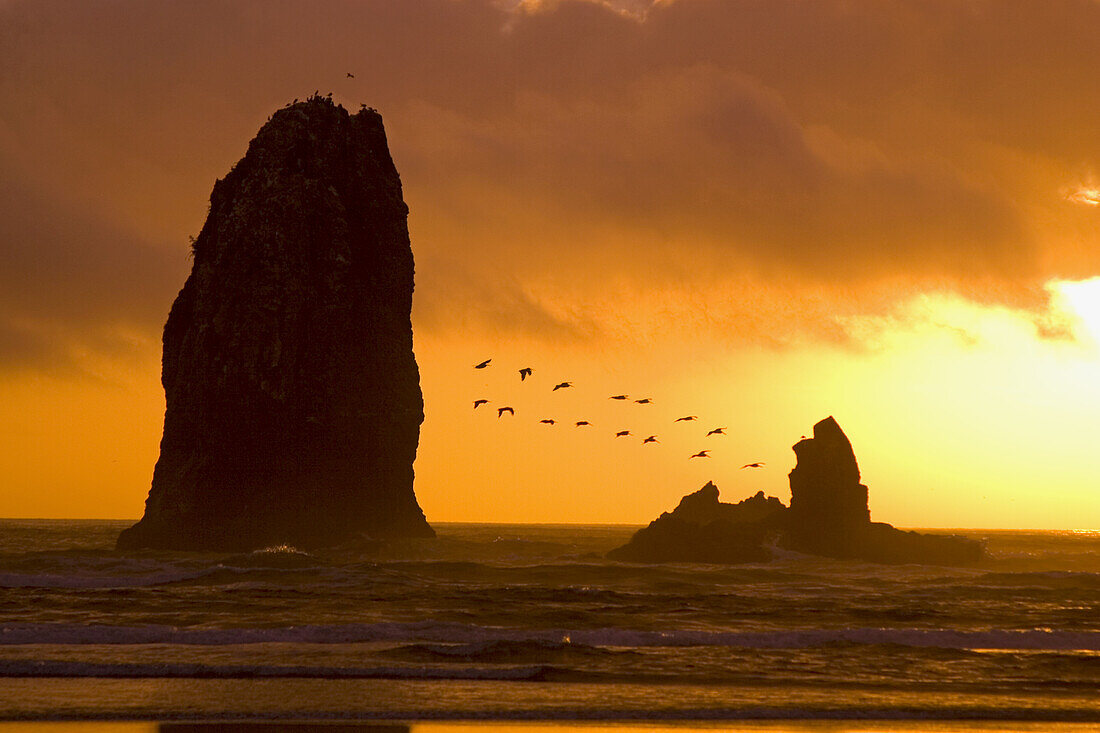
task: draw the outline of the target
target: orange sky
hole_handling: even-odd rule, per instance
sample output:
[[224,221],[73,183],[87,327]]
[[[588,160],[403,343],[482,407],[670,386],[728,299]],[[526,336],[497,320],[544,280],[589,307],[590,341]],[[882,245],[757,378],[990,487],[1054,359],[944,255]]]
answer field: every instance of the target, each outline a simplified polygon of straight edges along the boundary
[[[1090,0],[841,1],[487,2],[436,0],[317,2],[0,1],[0,516],[138,517],[148,488],[160,434],[159,330],[190,265],[188,237],[201,227],[212,182],[227,172],[274,108],[320,89],[355,110],[361,102],[381,110],[405,190],[418,273],[413,325],[427,408],[417,466],[417,493],[429,520],[645,522],[712,477],[731,501],[760,489],[786,500],[792,443],[831,413],[849,434],[869,486],[873,518],[905,526],[1100,527],[1100,346],[1100,149],[1100,3]],[[516,405],[515,421],[469,407],[480,396]],[[659,447],[611,437],[619,429],[659,434]],[[593,430],[537,424],[542,417],[593,421]],[[619,392],[656,400],[644,407],[607,400]],[[680,414],[699,414],[701,425],[672,424]],[[535,378],[521,385],[514,370],[530,365]],[[550,393],[553,382],[569,379],[576,389]],[[470,365],[490,356],[494,367],[474,373]],[[702,437],[715,426],[728,426],[728,437]],[[686,459],[707,446],[713,459]]]

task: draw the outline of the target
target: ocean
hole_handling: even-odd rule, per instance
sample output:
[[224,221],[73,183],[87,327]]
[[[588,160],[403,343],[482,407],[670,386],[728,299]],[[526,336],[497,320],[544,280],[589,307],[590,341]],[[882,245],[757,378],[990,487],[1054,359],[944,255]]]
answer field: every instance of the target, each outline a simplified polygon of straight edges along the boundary
[[0,720],[2,733],[25,721],[154,721],[164,730],[184,730],[187,721],[366,721],[400,730],[451,731],[461,721],[513,721],[508,730],[547,730],[563,724],[668,726],[717,725],[726,730],[1076,730],[1100,725],[1100,532],[955,530],[984,541],[990,558],[978,567],[888,566],[836,561],[782,552],[769,563],[727,566],[686,564],[638,565],[607,561],[602,554],[628,540],[636,526],[435,524],[439,539],[382,546],[368,542],[308,553],[284,546],[250,553],[117,553],[112,544],[127,521],[0,520]]

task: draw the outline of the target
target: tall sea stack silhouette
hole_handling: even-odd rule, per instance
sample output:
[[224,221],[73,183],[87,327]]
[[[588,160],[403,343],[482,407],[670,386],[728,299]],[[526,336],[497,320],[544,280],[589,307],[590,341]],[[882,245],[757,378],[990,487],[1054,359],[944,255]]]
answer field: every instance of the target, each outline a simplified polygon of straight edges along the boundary
[[433,537],[413,492],[413,469],[424,408],[412,345],[411,313],[414,267],[399,176],[390,155],[380,114],[368,108],[353,115],[328,99],[315,96],[277,111],[252,140],[245,156],[212,190],[208,218],[194,243],[192,272],[171,308],[163,335],[162,381],[166,396],[164,432],[143,519],[120,534],[118,548],[247,550],[282,543],[303,547],[329,546],[355,537]]

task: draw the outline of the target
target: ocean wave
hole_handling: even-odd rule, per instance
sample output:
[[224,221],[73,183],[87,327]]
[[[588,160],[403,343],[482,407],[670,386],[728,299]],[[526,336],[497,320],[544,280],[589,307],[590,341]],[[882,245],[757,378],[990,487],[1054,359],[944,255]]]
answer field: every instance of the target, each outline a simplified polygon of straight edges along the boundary
[[6,573],[0,574],[0,588],[86,589],[106,589],[139,587],[161,585],[196,580],[213,575],[218,572],[218,568],[207,568],[199,570],[180,570],[172,569],[142,574],[102,574]]
[[235,583],[243,579],[276,580],[305,570],[327,580],[334,573],[310,554],[298,551],[293,548],[276,547],[225,557],[216,562],[170,561],[93,556],[49,556],[22,559],[15,567],[9,567],[0,572],[0,588],[95,589],[126,588],[200,582],[212,585]]
[[105,663],[47,660],[0,660],[0,678],[132,678],[244,679],[285,678],[330,679],[476,680],[517,681],[546,679],[554,670],[544,665],[463,668],[412,666],[348,667],[270,665],[213,665],[178,663]]
[[1100,573],[1082,571],[1050,570],[1043,571],[999,572],[988,573],[972,580],[970,586],[988,586],[1018,590],[1028,588],[1059,589],[1075,588],[1088,589],[1100,589]]
[[380,652],[380,656],[412,662],[436,662],[523,663],[557,663],[576,660],[617,657],[634,654],[632,651],[602,648],[574,642],[567,638],[559,640],[531,639],[526,640],[504,639],[472,643],[431,644],[423,643],[400,646]]
[[[153,644],[203,645],[216,646],[267,643],[338,644],[389,642],[486,645],[481,653],[506,655],[509,643],[578,644],[593,648],[674,647],[720,647],[762,649],[795,649],[837,644],[886,645],[981,650],[1100,651],[1100,631],[1010,630],[967,631],[947,629],[859,628],[813,629],[757,632],[678,630],[655,631],[618,628],[586,629],[524,629],[426,621],[254,628],[184,628],[165,626],[119,626],[67,624],[8,624],[0,627],[0,645],[60,644],[71,645],[100,644],[108,645]],[[479,653],[471,646],[469,653]]]

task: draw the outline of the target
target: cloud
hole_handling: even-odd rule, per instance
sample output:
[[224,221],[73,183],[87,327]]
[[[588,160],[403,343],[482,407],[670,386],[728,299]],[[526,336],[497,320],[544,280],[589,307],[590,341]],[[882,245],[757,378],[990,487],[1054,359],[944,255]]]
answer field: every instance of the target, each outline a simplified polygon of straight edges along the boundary
[[[1090,122],[1100,116],[1099,4],[1085,0],[961,0],[914,4],[892,0],[738,3],[709,0],[515,3],[472,0],[213,2],[35,0],[0,4],[0,184],[15,192],[3,225],[8,297],[0,299],[0,322],[67,324],[73,333],[126,318],[154,334],[187,270],[185,236],[199,230],[211,184],[243,155],[247,141],[275,108],[319,89],[356,108],[361,101],[381,109],[408,200],[418,269],[417,324],[438,331],[478,328],[553,339],[616,333],[615,320],[667,330],[684,292],[708,315],[698,321],[763,342],[835,334],[835,315],[888,311],[900,300],[925,291],[958,291],[975,300],[1043,309],[1043,283],[1053,277],[1082,278],[1100,271],[1091,206],[1071,207],[1049,195],[1100,161],[1100,143]],[[35,353],[28,336],[8,329],[4,354]],[[149,277],[122,277],[127,266]]]
[[82,369],[80,362],[90,352],[104,356],[126,352],[159,332],[169,302],[182,284],[187,265],[183,247],[177,252],[139,240],[74,205],[48,197],[0,176],[0,219],[3,223],[4,268],[0,269],[0,364],[36,369],[45,367],[62,372]]
[[625,232],[690,260],[702,255],[710,267],[747,267],[769,274],[789,274],[810,279],[860,281],[904,270],[913,275],[960,276],[977,271],[1009,276],[1033,267],[1033,246],[1010,203],[996,193],[970,183],[946,164],[904,157],[857,160],[844,149],[857,146],[830,131],[810,133],[793,116],[778,94],[741,76],[705,67],[693,67],[637,82],[617,94],[607,92],[599,99],[562,100],[545,95],[525,95],[507,116],[483,119],[422,105],[411,129],[411,154],[404,159],[413,178],[440,172],[444,199],[458,201],[474,221],[493,222],[495,211],[525,212],[525,222],[508,221],[510,238],[551,240],[553,244],[525,254],[528,263],[542,268],[583,251],[605,270],[615,265],[591,250],[590,242],[610,230]]

